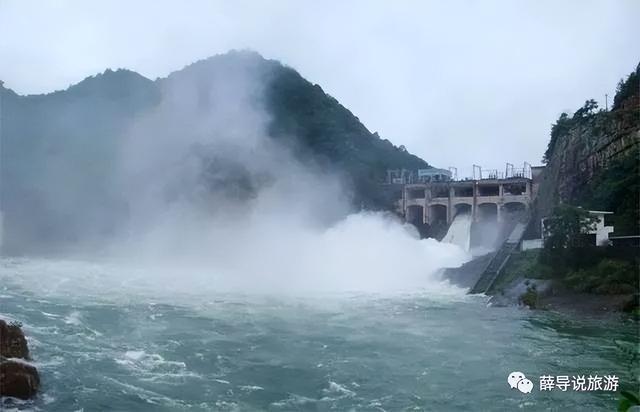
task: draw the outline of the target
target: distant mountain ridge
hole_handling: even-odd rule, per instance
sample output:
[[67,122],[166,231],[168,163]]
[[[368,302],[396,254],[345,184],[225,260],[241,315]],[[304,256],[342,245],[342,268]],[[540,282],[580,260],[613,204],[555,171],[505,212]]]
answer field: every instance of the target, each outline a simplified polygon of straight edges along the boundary
[[[270,138],[284,142],[299,158],[312,160],[318,167],[340,173],[346,180],[354,206],[375,209],[388,207],[377,188],[389,168],[430,168],[425,161],[371,132],[347,109],[317,86],[311,83],[294,70],[274,60],[268,60],[254,52],[234,51],[202,60],[154,81],[128,69],[111,70],[89,77],[65,90],[39,95],[21,96],[1,86],[0,139],[0,206],[5,216],[5,250],[20,252],[35,244],[43,245],[43,251],[52,243],[87,242],[86,233],[93,233],[97,239],[113,230],[118,214],[127,214],[127,201],[120,198],[109,171],[115,161],[118,142],[139,117],[156,109],[163,101],[163,91],[169,88],[190,94],[186,97],[195,103],[190,109],[197,112],[200,107],[225,104],[225,99],[212,100],[206,93],[198,93],[213,84],[226,85],[221,76],[248,69],[261,83],[260,99],[270,116],[266,130]],[[230,81],[229,90],[220,92],[234,93]]]

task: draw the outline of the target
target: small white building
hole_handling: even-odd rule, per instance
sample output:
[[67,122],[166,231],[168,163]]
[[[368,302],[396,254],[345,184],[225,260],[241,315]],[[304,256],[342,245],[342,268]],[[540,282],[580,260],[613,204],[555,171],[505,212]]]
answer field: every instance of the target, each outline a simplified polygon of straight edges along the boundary
[[[587,212],[597,218],[594,228],[587,234],[591,235],[595,235],[595,246],[608,246],[610,242],[609,239],[609,234],[614,231],[614,227],[606,225],[605,216],[609,215],[613,215],[613,212],[605,211],[590,211]],[[538,249],[543,248],[545,235],[547,232],[544,224],[546,219],[542,219],[541,224],[541,232],[543,235],[543,239],[537,239],[523,240],[521,244],[521,250]]]
[[594,230],[590,231],[589,234],[596,234],[596,246],[605,246],[609,245],[609,234],[614,231],[614,226],[605,226],[605,215],[613,215],[613,212],[603,211],[588,211],[591,215],[596,216],[598,220],[597,221]]

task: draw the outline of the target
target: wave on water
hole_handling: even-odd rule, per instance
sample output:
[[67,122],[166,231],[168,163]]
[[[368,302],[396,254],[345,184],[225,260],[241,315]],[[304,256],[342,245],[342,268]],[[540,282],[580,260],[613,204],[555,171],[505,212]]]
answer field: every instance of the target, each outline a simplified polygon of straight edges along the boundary
[[135,350],[131,351],[126,351],[121,357],[114,359],[117,364],[127,369],[135,375],[139,375],[142,381],[161,381],[182,380],[186,378],[202,378],[197,374],[188,370],[185,362],[168,360],[158,353],[147,353],[143,350]]

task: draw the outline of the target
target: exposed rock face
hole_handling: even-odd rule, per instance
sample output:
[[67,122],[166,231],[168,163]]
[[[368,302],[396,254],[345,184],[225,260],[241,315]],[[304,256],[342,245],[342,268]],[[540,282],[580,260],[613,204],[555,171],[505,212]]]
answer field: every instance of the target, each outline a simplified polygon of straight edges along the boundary
[[574,203],[597,170],[604,168],[614,159],[622,157],[640,144],[640,106],[606,112],[600,112],[574,120],[569,130],[558,139],[551,157],[545,169],[538,196],[538,207],[544,216],[548,215],[553,207],[559,203]]
[[22,331],[18,325],[8,324],[4,321],[0,319],[0,396],[9,396],[23,399],[27,399],[35,395],[39,387],[40,383],[39,375],[37,369],[26,362],[29,357],[29,353],[26,339]]
[[21,361],[9,360],[2,360],[0,363],[0,395],[5,396],[10,396],[22,399],[27,399],[35,395],[40,385],[39,375],[35,367]]
[[16,358],[29,359],[29,353],[26,339],[22,331],[19,326],[8,324],[4,321],[0,319],[0,355],[9,358]]
[[[592,189],[597,191],[598,187],[592,187],[594,180],[600,173],[627,156],[633,156],[640,146],[640,95],[638,86],[639,66],[625,82],[618,86],[614,107],[608,111],[596,111],[597,107],[588,108],[588,102],[571,116],[561,117],[552,128],[552,136],[546,156],[547,164],[540,178],[540,185],[533,209],[534,213],[529,236],[540,238],[540,219],[551,215],[553,208],[562,203],[577,206],[584,206],[585,198]],[[597,209],[614,211],[619,215],[623,210]],[[638,234],[634,227],[630,234]]]

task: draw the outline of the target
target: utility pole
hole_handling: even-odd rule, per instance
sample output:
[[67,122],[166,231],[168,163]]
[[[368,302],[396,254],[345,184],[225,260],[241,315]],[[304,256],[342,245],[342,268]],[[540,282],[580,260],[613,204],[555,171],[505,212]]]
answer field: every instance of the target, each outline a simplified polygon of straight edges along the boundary
[[[481,166],[473,164],[473,179],[476,180],[481,180],[482,178],[482,171]],[[478,172],[477,176],[476,174],[476,169]]]
[[608,111],[608,94],[605,94],[605,111]]
[[452,180],[456,181],[458,178],[458,172],[456,167],[450,166],[448,169],[452,176]]
[[505,172],[505,178],[513,177],[514,165],[508,162],[506,163]]

